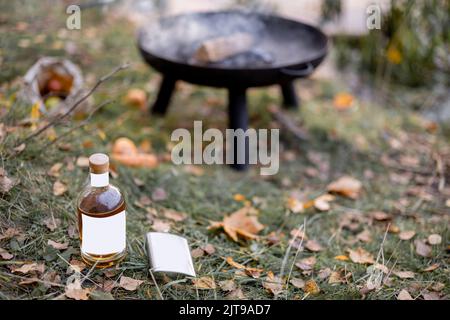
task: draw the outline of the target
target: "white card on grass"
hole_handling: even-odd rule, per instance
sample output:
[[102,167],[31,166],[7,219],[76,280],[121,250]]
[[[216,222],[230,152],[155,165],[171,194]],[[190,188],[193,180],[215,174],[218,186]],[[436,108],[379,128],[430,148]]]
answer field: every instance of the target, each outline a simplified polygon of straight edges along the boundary
[[166,272],[183,274],[194,277],[196,276],[187,240],[184,238],[173,234],[156,232],[150,232],[146,234],[147,246],[152,271],[157,272]]

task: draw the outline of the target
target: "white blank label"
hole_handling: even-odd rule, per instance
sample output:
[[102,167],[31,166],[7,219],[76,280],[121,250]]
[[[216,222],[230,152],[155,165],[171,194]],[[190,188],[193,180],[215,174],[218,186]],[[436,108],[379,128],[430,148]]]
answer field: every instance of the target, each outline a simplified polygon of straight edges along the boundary
[[102,255],[118,253],[123,251],[126,246],[126,213],[125,210],[112,216],[103,218],[99,217],[93,217],[82,214],[82,242],[81,251],[87,254]]

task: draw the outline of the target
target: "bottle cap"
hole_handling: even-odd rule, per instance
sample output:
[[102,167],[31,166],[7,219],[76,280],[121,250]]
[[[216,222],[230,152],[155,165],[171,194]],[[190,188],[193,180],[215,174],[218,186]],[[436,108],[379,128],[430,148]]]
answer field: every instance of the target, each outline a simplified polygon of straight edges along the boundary
[[89,157],[89,162],[90,172],[97,174],[101,174],[109,171],[109,158],[106,154],[100,153],[95,153]]

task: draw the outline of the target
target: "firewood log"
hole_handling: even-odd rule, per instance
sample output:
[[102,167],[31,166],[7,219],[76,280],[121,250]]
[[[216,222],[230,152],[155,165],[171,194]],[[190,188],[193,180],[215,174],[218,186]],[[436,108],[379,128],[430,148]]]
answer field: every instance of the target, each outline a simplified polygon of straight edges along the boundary
[[205,63],[218,62],[235,55],[249,50],[252,48],[254,41],[253,37],[248,33],[238,32],[232,34],[228,36],[219,37],[207,40],[202,43],[196,51],[194,55],[194,58],[199,61]]

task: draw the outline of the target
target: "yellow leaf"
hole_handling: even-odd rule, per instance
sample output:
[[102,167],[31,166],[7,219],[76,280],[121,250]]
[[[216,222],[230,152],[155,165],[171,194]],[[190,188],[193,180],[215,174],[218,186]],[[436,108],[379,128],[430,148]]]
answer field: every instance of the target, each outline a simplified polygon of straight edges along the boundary
[[337,255],[339,256],[335,256],[334,259],[341,261],[347,261],[350,259],[345,255]]
[[106,135],[104,131],[99,129],[98,131],[98,135],[104,142],[106,139]]
[[37,102],[32,106],[31,110],[30,117],[32,123],[31,130],[36,130],[37,126],[38,125],[36,125],[40,117],[40,108],[39,110],[40,104],[41,103]]
[[395,47],[396,46],[390,45],[387,51],[387,57],[388,61],[394,64],[400,64],[402,61],[402,56],[401,52]]
[[240,202],[245,200],[247,198],[244,195],[240,194],[235,194],[233,197],[234,200]]
[[350,109],[348,108],[352,107],[354,101],[354,97],[350,94],[345,92],[341,93],[340,93],[335,96],[333,102],[335,109],[340,111],[343,110]]
[[52,141],[56,140],[57,136],[56,132],[52,126],[51,128],[47,129],[47,134],[46,134],[48,139],[51,141]]

